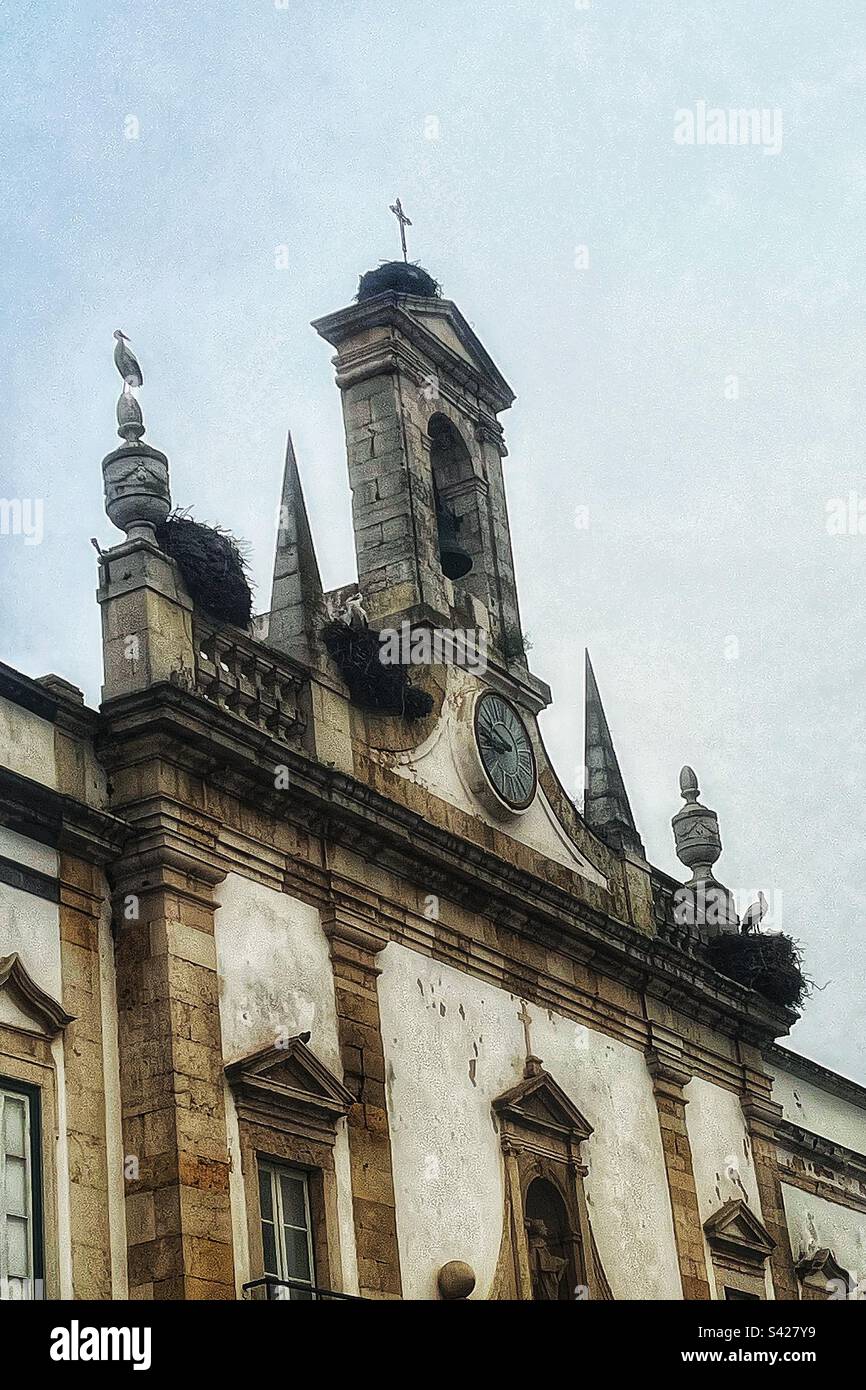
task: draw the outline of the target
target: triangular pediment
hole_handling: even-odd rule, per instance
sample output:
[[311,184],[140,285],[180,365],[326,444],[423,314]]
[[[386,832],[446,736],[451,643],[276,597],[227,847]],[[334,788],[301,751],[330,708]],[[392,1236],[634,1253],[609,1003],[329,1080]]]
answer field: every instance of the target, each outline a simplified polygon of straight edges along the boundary
[[0,958],[0,1023],[24,1031],[52,1037],[73,1021],[73,1016],[67,1013],[59,1002],[40,988],[30,976],[17,953]]
[[301,1034],[287,1040],[286,1044],[268,1047],[228,1065],[225,1070],[228,1081],[233,1088],[286,1108],[307,1108],[337,1118],[347,1113],[354,1099],[342,1082],[319,1060],[307,1045],[309,1034]]
[[415,322],[421,325],[453,353],[471,367],[473,371],[488,382],[502,398],[502,408],[506,408],[514,401],[514,393],[477,336],[456,305],[451,300],[414,297],[402,300],[403,308]]
[[746,1259],[763,1261],[772,1251],[776,1244],[763,1224],[743,1199],[736,1199],[728,1202],[704,1223],[704,1230],[710,1245]]
[[552,1076],[535,1063],[530,1062],[523,1080],[493,1101],[493,1108],[497,1114],[512,1124],[568,1136],[580,1142],[591,1135],[592,1127]]

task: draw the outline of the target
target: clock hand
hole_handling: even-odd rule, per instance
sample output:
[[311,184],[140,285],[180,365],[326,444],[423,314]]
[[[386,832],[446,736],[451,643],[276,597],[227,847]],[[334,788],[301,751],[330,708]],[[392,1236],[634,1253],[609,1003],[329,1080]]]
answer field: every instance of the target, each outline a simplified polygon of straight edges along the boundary
[[499,753],[507,753],[511,751],[509,745],[491,731],[483,731],[481,737],[482,741]]

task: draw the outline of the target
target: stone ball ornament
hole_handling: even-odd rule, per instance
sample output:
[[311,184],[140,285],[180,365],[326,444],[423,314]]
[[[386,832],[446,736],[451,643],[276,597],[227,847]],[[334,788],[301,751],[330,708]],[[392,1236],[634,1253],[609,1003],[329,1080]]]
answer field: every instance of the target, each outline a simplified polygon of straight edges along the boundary
[[468,1299],[475,1287],[476,1283],[475,1272],[468,1263],[458,1260],[452,1260],[443,1265],[439,1271],[437,1281],[439,1293],[442,1299],[448,1301],[456,1301]]

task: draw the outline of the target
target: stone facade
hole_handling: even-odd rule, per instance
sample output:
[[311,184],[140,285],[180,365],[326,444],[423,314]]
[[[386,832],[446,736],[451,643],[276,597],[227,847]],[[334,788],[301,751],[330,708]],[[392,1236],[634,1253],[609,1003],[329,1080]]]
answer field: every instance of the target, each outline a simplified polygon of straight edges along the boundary
[[[293,448],[289,446],[272,609],[246,634],[198,611],[175,564],[129,514],[129,538],[100,557],[105,683],[99,712],[56,676],[36,681],[0,666],[0,1090],[26,1097],[33,1117],[31,1276],[47,1294],[81,1298],[230,1299],[314,1285],[327,1294],[381,1299],[814,1297],[859,1285],[866,1189],[866,1090],[778,1047],[794,1015],[713,970],[700,939],[671,910],[678,884],[649,864],[633,818],[594,675],[588,683],[587,745],[596,782],[586,820],[565,794],[544,749],[536,718],[550,698],[523,651],[503,475],[502,413],[514,395],[453,304],[389,291],[315,324],[333,347],[345,422],[361,602],[373,626],[475,628],[490,638],[484,670],[442,666],[411,673],[432,698],[432,713],[415,724],[354,705],[320,638],[323,620],[356,586],[323,594]],[[494,691],[525,727],[538,777],[530,806],[514,813],[486,773],[473,723],[479,700]],[[473,566],[463,582],[443,573],[436,506],[451,508]]]

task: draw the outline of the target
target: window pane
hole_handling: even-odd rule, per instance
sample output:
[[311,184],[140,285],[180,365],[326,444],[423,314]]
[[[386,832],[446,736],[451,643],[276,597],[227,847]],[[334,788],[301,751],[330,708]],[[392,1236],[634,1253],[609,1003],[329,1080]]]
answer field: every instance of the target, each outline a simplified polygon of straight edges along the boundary
[[262,1232],[264,1273],[282,1277],[279,1269],[276,1245],[276,1229],[272,1222],[262,1222]]
[[297,1230],[291,1227],[284,1227],[288,1272],[288,1277],[305,1280],[309,1280],[311,1276],[308,1245],[308,1236],[305,1230]]
[[272,1170],[262,1166],[259,1169],[260,1208],[263,1221],[274,1221],[272,1190]]
[[26,1164],[23,1158],[6,1157],[5,1166],[5,1209],[7,1213],[24,1217],[28,1215],[28,1205],[26,1189]]
[[28,1224],[25,1220],[14,1217],[8,1217],[6,1226],[7,1234],[8,1274],[9,1278],[27,1278],[29,1274],[28,1241]]
[[283,1214],[283,1221],[286,1225],[306,1229],[305,1181],[301,1178],[286,1174],[281,1174],[281,1181]]
[[23,1159],[25,1154],[25,1102],[20,1098],[11,1096],[7,1094],[4,1098],[4,1110],[5,1120],[4,1149],[7,1154]]

